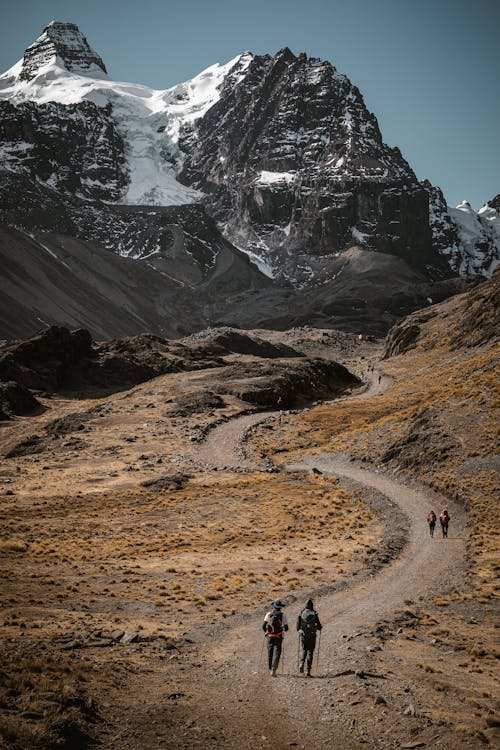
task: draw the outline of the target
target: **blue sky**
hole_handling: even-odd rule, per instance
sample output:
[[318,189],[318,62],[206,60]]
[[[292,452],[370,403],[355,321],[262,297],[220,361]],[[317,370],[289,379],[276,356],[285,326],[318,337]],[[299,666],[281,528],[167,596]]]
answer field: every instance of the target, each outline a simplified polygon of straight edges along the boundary
[[442,189],[451,206],[466,198],[477,209],[500,191],[500,131],[499,54],[500,0],[283,0],[80,0],[25,0],[18,2],[0,0],[0,70],[4,71],[17,61],[50,20],[77,22],[93,48],[102,56],[111,77],[164,88],[189,78],[215,62],[223,63],[247,49],[256,54],[274,53],[284,46],[330,61],[360,89],[370,110],[377,116],[385,142],[400,148],[420,179],[427,178]]

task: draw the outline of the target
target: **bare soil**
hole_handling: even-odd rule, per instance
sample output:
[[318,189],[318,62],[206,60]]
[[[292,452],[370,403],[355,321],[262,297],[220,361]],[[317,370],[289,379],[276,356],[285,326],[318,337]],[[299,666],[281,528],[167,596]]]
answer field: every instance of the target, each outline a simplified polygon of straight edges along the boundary
[[[360,403],[368,415],[402,380],[397,368],[377,371],[380,343],[359,345],[347,337],[335,346],[308,341],[309,348],[336,355],[367,384],[357,394],[305,411],[259,412],[233,394],[224,394],[223,404],[200,397],[219,383],[219,370],[168,374],[103,399],[42,399],[46,413],[17,419],[2,430],[0,446],[4,454],[34,434],[44,436],[38,453],[29,450],[4,461],[1,472],[3,521],[1,543],[3,671],[0,694],[5,716],[0,728],[8,748],[86,747],[91,736],[113,750],[157,748],[294,747],[341,748],[477,748],[496,741],[498,685],[490,637],[494,613],[489,598],[483,608],[463,594],[470,589],[466,556],[470,543],[464,504],[448,499],[452,521],[449,539],[430,538],[424,516],[444,498],[409,474],[376,468],[353,445],[354,461],[345,444],[334,446],[324,436],[340,412],[343,420],[355,420]],[[290,628],[278,677],[272,679],[266,667],[261,622],[272,598],[286,598]],[[295,619],[307,597],[312,595],[324,625],[311,679],[298,673]],[[112,630],[132,632],[132,643],[118,643]],[[282,340],[295,349],[303,336],[297,331]]]

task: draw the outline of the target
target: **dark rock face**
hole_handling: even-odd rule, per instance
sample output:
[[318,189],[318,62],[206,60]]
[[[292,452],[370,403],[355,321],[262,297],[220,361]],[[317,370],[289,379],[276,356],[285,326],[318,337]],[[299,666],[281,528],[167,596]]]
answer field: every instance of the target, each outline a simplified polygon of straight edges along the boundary
[[227,225],[227,233],[233,242],[266,257],[280,275],[300,285],[325,279],[325,256],[330,257],[361,241],[382,252],[398,255],[415,267],[431,269],[435,275],[451,275],[433,249],[428,218],[428,195],[399,151],[384,145],[375,117],[366,109],[360,91],[327,62],[301,55],[296,57],[286,48],[274,57],[258,56],[253,59],[242,80],[235,85],[229,78],[223,88],[221,98],[184,138],[180,145],[188,154],[182,175],[183,179],[208,193],[207,205],[217,220]]
[[494,209],[498,212],[500,212],[500,194],[497,194],[496,196],[489,201],[488,200],[487,206]]
[[324,360],[293,359],[281,361],[250,363],[227,368],[221,373],[220,382],[215,392],[223,395],[230,394],[248,403],[261,408],[287,408],[307,403],[311,400],[330,398],[359,383],[358,379],[343,366],[337,363]]
[[53,60],[56,55],[69,72],[94,75],[99,71],[106,74],[106,69],[102,60],[90,47],[86,39],[76,25],[71,23],[53,22],[44,29],[40,37],[31,45],[27,48],[24,55],[22,71],[20,76],[22,80],[30,81],[41,68]]
[[460,254],[460,242],[456,225],[451,218],[448,209],[445,199],[442,192],[439,187],[433,186],[429,181],[425,180],[422,184],[428,194],[429,200],[429,224],[432,235],[433,246],[440,255],[447,260],[448,264],[456,271],[458,270],[455,260]]
[[77,363],[82,357],[90,355],[91,349],[91,338],[88,332],[84,330],[79,330],[71,332],[64,328],[53,326],[30,339],[4,346],[0,351],[0,381],[14,381],[28,388],[47,390],[56,390],[62,383],[68,369]]
[[23,415],[31,413],[42,408],[40,403],[33,395],[29,389],[14,381],[8,382],[0,382],[0,420],[5,420],[15,415]]
[[91,102],[85,101],[76,104],[64,105],[53,102],[42,104],[27,102],[14,105],[7,101],[0,101],[0,139],[3,143],[3,166],[42,182],[59,192],[99,200],[115,201],[119,199],[128,180],[124,154],[124,143],[114,124],[111,105],[100,107]]
[[415,347],[417,341],[421,330],[420,325],[412,319],[410,320],[405,319],[403,322],[398,324],[391,329],[387,336],[384,350],[383,359],[387,359],[402,354]]
[[291,347],[281,344],[273,344],[254,335],[248,335],[240,331],[230,328],[223,327],[211,330],[206,330],[198,336],[196,334],[184,340],[184,344],[189,346],[190,350],[197,350],[208,356],[222,356],[233,353],[241,354],[264,358],[275,358],[298,357],[303,356]]

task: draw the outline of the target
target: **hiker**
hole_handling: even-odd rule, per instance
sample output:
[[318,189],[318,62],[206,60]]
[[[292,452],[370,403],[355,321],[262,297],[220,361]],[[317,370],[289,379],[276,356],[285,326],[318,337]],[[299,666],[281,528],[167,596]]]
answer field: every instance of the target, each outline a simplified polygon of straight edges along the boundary
[[440,515],[440,521],[442,532],[443,539],[448,537],[448,526],[450,518],[447,507],[444,507]]
[[263,624],[263,628],[267,640],[268,660],[269,668],[273,677],[276,676],[282,650],[284,633],[288,631],[288,621],[285,613],[280,611],[287,605],[279,599],[271,603],[272,608],[265,616]]
[[382,383],[381,382],[381,377],[382,377],[380,373],[378,376],[378,384]]
[[427,518],[427,520],[429,527],[430,532],[430,536],[433,537],[436,523],[437,517],[434,511],[432,509]]
[[314,609],[312,600],[308,599],[304,608],[298,616],[297,623],[297,630],[300,636],[301,650],[299,671],[303,673],[305,664],[307,659],[307,677],[310,677],[316,641],[316,632],[323,630],[317,613]]

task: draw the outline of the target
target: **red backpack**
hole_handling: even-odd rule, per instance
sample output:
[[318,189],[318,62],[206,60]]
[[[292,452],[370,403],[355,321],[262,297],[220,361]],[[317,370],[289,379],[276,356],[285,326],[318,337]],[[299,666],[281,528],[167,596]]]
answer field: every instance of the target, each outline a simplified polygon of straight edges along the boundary
[[267,629],[266,636],[273,638],[281,638],[283,633],[283,620],[281,612],[273,612],[270,616],[269,620],[267,623]]

